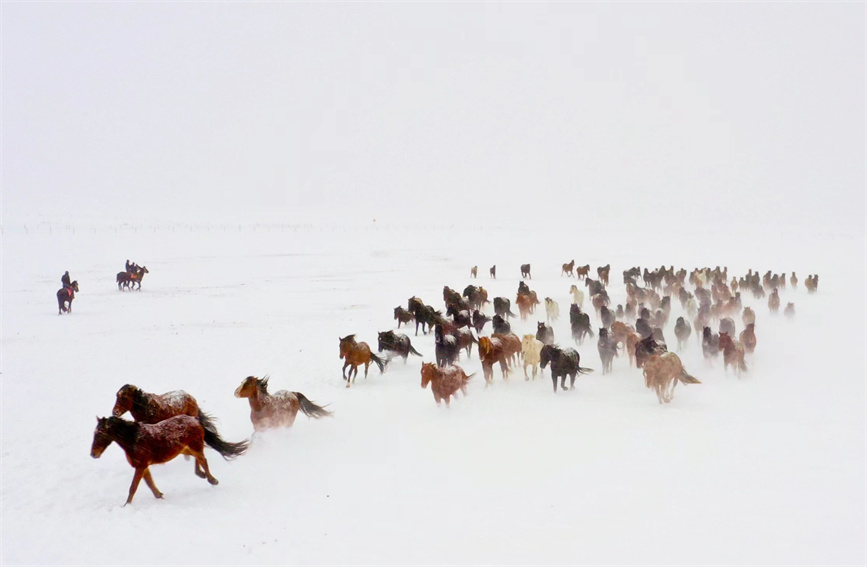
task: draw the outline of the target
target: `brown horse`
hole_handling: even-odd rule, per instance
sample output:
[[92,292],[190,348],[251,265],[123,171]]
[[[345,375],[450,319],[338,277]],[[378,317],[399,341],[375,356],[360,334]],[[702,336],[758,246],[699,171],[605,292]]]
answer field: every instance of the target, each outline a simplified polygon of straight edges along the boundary
[[248,398],[251,410],[251,419],[255,432],[271,428],[289,427],[293,425],[299,409],[306,415],[316,419],[328,416],[333,413],[312,402],[299,392],[291,392],[284,390],[277,391],[273,395],[268,393],[267,388],[269,377],[261,379],[249,375],[234,392],[236,398]]
[[574,271],[575,259],[568,263],[563,263],[561,271],[561,275],[566,274],[569,278],[574,276],[573,269]]
[[489,272],[490,278],[495,279],[496,279],[496,265],[493,265],[489,270]]
[[486,387],[492,383],[493,379],[493,364],[499,362],[504,379],[507,379],[510,369],[508,361],[508,356],[505,349],[504,341],[499,338],[493,337],[480,337],[478,346],[479,356],[482,364],[484,376],[486,383]]
[[590,264],[585,264],[587,265],[576,267],[576,275],[577,279],[583,279],[589,274],[590,268]]
[[56,294],[58,302],[59,314],[66,312],[71,313],[71,306],[76,292],[79,292],[79,286],[77,280],[72,282],[69,286],[65,286],[59,290],[58,290]]
[[[153,425],[127,421],[117,417],[97,418],[97,426],[94,432],[91,454],[92,458],[99,458],[107,447],[114,441],[124,449],[128,461],[135,470],[134,476],[125,505],[131,503],[140,481],[144,479],[156,498],[160,499],[164,496],[157,488],[147,468],[152,464],[166,463],[181,454],[193,456],[197,463],[196,474],[202,478],[206,478],[210,484],[217,485],[219,481],[210,474],[208,463],[204,455],[205,432],[198,420],[194,417],[186,415],[177,415]],[[220,453],[228,459],[233,455]]]
[[[212,417],[201,410],[193,396],[181,390],[168,392],[160,395],[148,393],[130,384],[126,384],[116,393],[116,402],[112,411],[113,417],[120,417],[129,410],[135,422],[150,424],[155,424],[178,415],[188,415],[197,419],[204,430],[204,440],[206,444],[231,457],[242,455],[247,449],[248,445],[246,441],[235,443],[228,442],[221,438]],[[198,461],[196,467],[196,474],[200,473]]]
[[398,321],[398,327],[399,329],[401,324],[407,324],[414,319],[414,315],[408,311],[401,306],[397,306],[399,307],[394,308],[394,319]]
[[494,333],[490,337],[498,339],[502,342],[505,354],[509,363],[510,367],[517,363],[522,350],[522,346],[520,338],[515,334],[510,332],[508,333]]
[[529,294],[519,293],[516,299],[516,304],[519,310],[520,315],[522,320],[526,320],[532,311],[532,300]]
[[478,268],[478,266],[473,266],[471,269],[471,278],[477,278]]
[[[356,342],[354,333],[343,338],[339,338],[340,359],[345,359],[345,363],[343,366],[343,378],[346,382],[346,386],[348,389],[357,376],[358,370],[358,366],[363,364],[365,368],[365,380],[368,374],[370,362],[373,361],[379,368],[381,373],[384,372],[386,361],[371,352],[368,344],[364,342]],[[352,367],[347,376],[346,368],[350,366]]]
[[119,272],[116,277],[119,290],[123,288],[134,289],[141,289],[141,282],[145,274],[149,273],[149,270],[143,266],[140,267],[136,266],[133,271]]
[[729,365],[734,367],[736,373],[740,378],[740,373],[748,371],[744,360],[745,350],[744,344],[739,341],[733,340],[731,336],[725,332],[721,332],[719,336],[719,341],[718,346],[719,350],[723,351],[724,361],[724,367],[727,372]]
[[646,387],[650,388],[655,390],[660,404],[669,403],[673,398],[673,392],[678,380],[684,384],[700,384],[701,382],[686,372],[679,357],[674,353],[667,352],[661,355],[657,354],[652,355],[644,364],[643,372],[645,379]]
[[757,342],[755,332],[755,323],[749,323],[744,330],[740,333],[739,338],[740,342],[744,345],[745,352],[749,353],[753,353],[756,347]]
[[441,368],[433,363],[423,363],[421,369],[421,387],[425,390],[429,382],[437,405],[439,405],[443,399],[448,407],[450,407],[450,397],[454,395],[456,397],[459,390],[466,396],[467,392],[466,386],[468,382],[473,375],[467,375],[459,366],[453,365]]

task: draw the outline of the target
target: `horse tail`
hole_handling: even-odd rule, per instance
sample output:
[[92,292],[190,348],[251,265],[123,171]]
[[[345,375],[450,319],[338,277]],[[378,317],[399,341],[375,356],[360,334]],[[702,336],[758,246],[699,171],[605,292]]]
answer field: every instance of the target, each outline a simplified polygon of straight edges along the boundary
[[380,369],[381,373],[384,372],[387,361],[371,352],[370,356],[371,360],[375,362],[379,369]]
[[515,315],[510,309],[508,311],[507,309],[507,314],[511,317],[516,317],[516,313]]
[[590,368],[580,367],[579,365],[578,369],[578,373],[583,374],[588,374],[594,372],[594,369]]
[[332,415],[332,412],[312,402],[301,393],[299,392],[293,392],[298,399],[300,404],[300,408],[308,417],[319,418]]
[[689,374],[685,370],[681,370],[681,373],[677,376],[681,383],[686,384],[702,384],[699,380]]
[[411,345],[409,347],[409,352],[412,354],[419,356],[424,356],[419,352]]
[[198,420],[204,430],[204,442],[223,456],[227,460],[232,459],[245,453],[249,444],[246,440],[236,443],[228,442],[221,438],[217,431],[213,417],[200,410],[198,412]]

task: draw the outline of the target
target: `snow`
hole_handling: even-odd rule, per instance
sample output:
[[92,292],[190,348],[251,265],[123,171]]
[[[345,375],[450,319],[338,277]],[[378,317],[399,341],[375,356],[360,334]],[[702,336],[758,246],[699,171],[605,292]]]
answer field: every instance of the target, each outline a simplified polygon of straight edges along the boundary
[[[600,227],[426,226],[331,225],[314,222],[306,226],[213,227],[147,226],[4,226],[2,298],[2,564],[478,564],[863,564],[865,560],[865,288],[863,231],[818,229],[806,234],[783,225],[680,234],[681,226],[647,235]],[[533,264],[532,289],[568,307],[573,280],[559,276],[561,265],[575,257],[577,265],[612,263],[610,291],[614,306],[625,298],[620,273],[629,266],[728,266],[729,273],[797,271],[801,284],[781,292],[782,302],[795,302],[796,318],[770,317],[766,304],[744,294],[744,303],[756,309],[758,345],[743,379],[705,362],[693,338],[682,357],[685,368],[703,384],[677,387],[672,404],[661,406],[624,355],[614,360],[614,373],[603,376],[594,340],[578,348],[592,375],[579,376],[575,391],[552,393],[549,371],[527,383],[519,366],[507,383],[496,372],[492,387],[485,389],[477,353],[459,363],[473,378],[467,395],[442,408],[420,384],[420,359],[392,360],[384,376],[374,367],[347,390],[340,376],[337,338],[350,334],[375,346],[377,332],[396,328],[392,309],[414,295],[441,309],[443,286],[483,285],[493,296],[515,297],[521,263]],[[252,434],[248,403],[232,396],[244,376],[269,374],[271,389],[297,391],[334,411],[334,417],[311,421],[300,415],[292,429],[256,433],[249,453],[229,463],[205,449],[217,486],[202,482],[182,458],[151,469],[164,501],[141,489],[131,506],[122,507],[134,471],[114,444],[96,461],[89,456],[96,416],[109,416],[117,389],[128,382],[154,394],[183,389],[215,416],[223,438],[236,442]],[[119,292],[113,278],[127,258],[151,270],[140,291]],[[57,316],[55,295],[64,269],[81,283],[72,314]],[[434,359],[433,335],[414,337],[412,328],[404,331],[428,362]],[[544,312],[527,321],[511,320],[515,334],[533,333]],[[802,282],[809,273],[821,274],[818,294],[807,295]],[[673,327],[681,306],[674,300],[666,338],[674,345]],[[567,317],[552,323],[558,338],[570,337]],[[495,263],[499,280],[489,280],[486,269]],[[472,265],[480,266],[478,280],[468,278]]]

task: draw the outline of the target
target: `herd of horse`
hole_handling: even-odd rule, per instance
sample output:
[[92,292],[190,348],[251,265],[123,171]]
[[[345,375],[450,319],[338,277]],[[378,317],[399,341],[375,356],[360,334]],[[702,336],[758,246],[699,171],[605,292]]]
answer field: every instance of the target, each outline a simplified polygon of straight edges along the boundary
[[[646,388],[654,391],[660,404],[671,403],[675,385],[702,383],[686,371],[678,354],[668,351],[663,331],[671,315],[672,297],[676,297],[687,317],[679,316],[674,327],[678,351],[685,349],[692,333],[691,318],[705,358],[714,359],[722,352],[726,373],[730,366],[738,376],[747,371],[746,356],[756,350],[755,310],[742,304],[741,293],[747,291],[759,300],[767,294],[769,313],[776,314],[780,307],[779,289],[785,289],[787,277],[768,272],[762,277],[750,270],[744,277],[728,279],[727,268],[680,270],[665,266],[652,270],[635,267],[623,272],[627,300],[612,310],[608,289],[611,265],[597,267],[597,280],[589,277],[589,264],[576,268],[574,260],[562,265],[561,276],[582,279],[593,308],[598,335],[597,346],[604,375],[612,371],[613,360],[625,349],[631,366],[641,370]],[[516,300],[519,316],[512,311],[510,298],[489,296],[484,287],[469,285],[460,293],[444,285],[445,314],[413,295],[406,306],[393,309],[398,329],[415,321],[415,335],[434,333],[435,362],[421,363],[421,388],[430,385],[436,404],[449,403],[459,392],[466,396],[468,382],[474,377],[457,364],[462,354],[470,358],[474,347],[478,351],[486,387],[494,383],[494,367],[498,365],[505,380],[521,362],[526,381],[549,369],[554,390],[574,390],[577,376],[594,371],[582,365],[578,348],[595,335],[589,312],[583,311],[585,294],[577,285],[570,286],[570,330],[574,346],[558,346],[551,323],[559,320],[559,305],[550,297],[544,298],[546,321],[536,323],[536,333],[519,336],[511,330],[511,318],[529,319],[542,302],[523,279],[519,282]],[[113,441],[122,448],[135,471],[125,504],[131,503],[142,478],[157,499],[161,497],[148,468],[183,455],[194,457],[194,473],[214,485],[219,483],[211,473],[203,450],[206,444],[228,460],[245,454],[250,441],[228,442],[219,435],[212,417],[200,409],[194,397],[182,390],[153,395],[127,383],[118,392],[110,417],[98,418],[90,455],[97,459]],[[332,412],[298,392],[268,392],[269,378],[246,377],[234,392],[235,397],[248,399],[254,432],[292,426],[299,411],[312,418],[331,416]],[[378,355],[352,334],[339,339],[339,356],[344,362],[342,375],[348,389],[354,382],[361,365],[366,379],[371,363],[383,373],[394,357],[422,356],[407,336],[392,329],[378,334]],[[61,312],[69,311],[79,282],[70,280],[66,272],[57,296]],[[127,271],[118,274],[118,285],[139,283],[148,269],[127,263]],[[817,292],[818,275],[811,275],[804,282],[809,294]],[[739,314],[745,328],[738,336],[732,315]],[[530,264],[521,265],[521,278],[530,278]],[[794,317],[794,304],[789,302],[784,313]],[[787,282],[796,288],[798,280],[793,272]],[[491,334],[483,335],[486,324],[491,323]],[[496,278],[496,265],[490,269],[491,278]],[[718,334],[711,329],[712,322],[718,323]],[[491,305],[493,318],[483,311]],[[121,417],[129,411],[133,421]],[[478,277],[475,265],[470,277]]]

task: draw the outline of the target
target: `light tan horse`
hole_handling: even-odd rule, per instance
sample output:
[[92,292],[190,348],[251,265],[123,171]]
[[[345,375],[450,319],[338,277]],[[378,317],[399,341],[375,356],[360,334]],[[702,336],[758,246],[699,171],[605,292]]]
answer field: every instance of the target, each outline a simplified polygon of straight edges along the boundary
[[701,382],[686,372],[679,357],[674,353],[667,352],[661,355],[654,354],[644,363],[643,370],[646,386],[655,390],[660,404],[669,403],[673,398],[673,391],[678,381],[687,384],[700,384]]
[[523,368],[525,375],[525,380],[529,380],[529,376],[527,372],[527,367],[531,366],[533,370],[533,381],[536,378],[540,361],[540,355],[542,347],[544,346],[542,342],[536,339],[534,335],[527,334],[522,337],[521,348],[523,363]]
[[261,379],[248,375],[234,392],[235,398],[248,398],[251,411],[251,419],[255,432],[271,428],[291,427],[295,421],[299,408],[307,417],[319,418],[331,415],[331,412],[307,399],[302,393],[281,390],[269,395],[267,388],[269,377]]
[[584,300],[584,292],[577,287],[574,283],[570,288],[569,292],[572,296],[572,302],[583,308]]
[[450,407],[450,397],[454,395],[456,397],[459,390],[466,396],[467,392],[466,385],[473,375],[468,375],[459,366],[453,365],[445,367],[439,367],[433,363],[423,363],[421,369],[421,387],[425,390],[429,382],[437,405],[439,405],[443,399],[448,407]]

